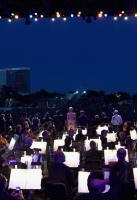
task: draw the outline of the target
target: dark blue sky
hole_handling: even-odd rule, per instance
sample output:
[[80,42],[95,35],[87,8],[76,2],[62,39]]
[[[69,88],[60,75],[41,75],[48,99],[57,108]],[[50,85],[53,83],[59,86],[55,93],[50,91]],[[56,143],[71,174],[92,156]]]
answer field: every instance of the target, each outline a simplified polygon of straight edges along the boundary
[[43,88],[50,92],[57,92],[66,93],[70,90],[80,90],[82,91],[87,89],[96,90],[102,90],[108,93],[113,93],[118,91],[133,92],[137,91],[137,19],[131,16],[126,22],[122,17],[115,22],[111,16],[103,19],[92,20],[92,24],[88,24],[81,18],[68,18],[65,22],[61,19],[58,19],[52,23],[51,19],[39,19],[38,22],[33,22],[29,25],[24,24],[25,19],[14,20],[12,23],[7,22],[7,18],[0,21],[0,68],[11,68],[26,67],[30,68],[31,76],[31,92],[35,92]]

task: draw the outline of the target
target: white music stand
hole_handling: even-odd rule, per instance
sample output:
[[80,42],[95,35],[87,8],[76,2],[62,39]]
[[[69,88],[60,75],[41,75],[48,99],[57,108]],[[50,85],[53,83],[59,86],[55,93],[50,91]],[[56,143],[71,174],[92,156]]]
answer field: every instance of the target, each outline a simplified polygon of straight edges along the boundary
[[57,151],[57,150],[59,146],[63,146],[64,144],[64,140],[60,139],[56,139],[55,141],[54,139],[54,145],[53,150],[56,151]]
[[79,152],[63,152],[65,155],[66,162],[65,160],[64,164],[70,167],[74,167],[75,168],[76,166],[77,168],[80,162],[80,156]]
[[116,134],[114,133],[108,133],[106,137],[107,137],[107,143],[111,142],[115,142],[116,140]]
[[41,189],[41,183],[42,173],[41,169],[11,169],[10,179],[9,184],[9,189],[16,189],[16,187],[20,187],[22,189]]
[[137,134],[136,130],[132,130],[131,129],[130,134],[132,140],[137,140]]
[[47,143],[48,142],[41,142],[37,141],[39,142],[34,141],[33,142],[30,148],[32,149],[37,148],[37,149],[41,149],[42,150],[38,153],[42,154],[45,154],[46,153]]
[[32,156],[23,156],[25,157],[21,157],[21,162],[27,165],[27,169],[31,169],[32,168],[31,165],[32,160]]
[[137,189],[137,168],[133,168],[133,173],[134,179],[135,189]]
[[[86,172],[80,171],[78,173],[78,193],[89,193],[89,191],[87,185],[87,181],[88,177],[90,174],[90,172]],[[110,187],[109,185],[105,185],[105,190],[102,192],[104,193],[109,191]]]
[[[104,151],[105,165],[109,165],[109,162],[117,162],[118,161],[117,154],[117,150],[104,150]],[[127,149],[125,149],[126,151],[126,156],[125,160],[128,162],[129,161],[128,157],[128,153]]]
[[85,143],[86,151],[90,150],[90,142],[93,141],[95,142],[97,147],[98,147],[98,150],[102,150],[101,140],[99,139],[92,139],[88,140],[85,140]]
[[9,150],[13,150],[14,146],[16,142],[17,141],[13,138],[12,138],[8,147]]
[[108,130],[108,127],[106,126],[100,127],[100,126],[96,129],[97,135],[101,135],[101,131],[104,130]]

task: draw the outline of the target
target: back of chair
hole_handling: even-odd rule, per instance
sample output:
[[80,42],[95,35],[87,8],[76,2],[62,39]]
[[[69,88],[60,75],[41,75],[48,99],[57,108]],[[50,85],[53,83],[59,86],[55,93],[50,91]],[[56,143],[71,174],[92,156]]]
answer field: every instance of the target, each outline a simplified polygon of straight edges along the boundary
[[101,161],[99,160],[94,159],[96,160],[87,160],[85,161],[85,165],[88,165],[88,170],[99,170],[101,165]]
[[48,198],[52,199],[53,200],[67,200],[68,198],[66,187],[63,183],[55,183],[47,182],[45,185],[45,200]]

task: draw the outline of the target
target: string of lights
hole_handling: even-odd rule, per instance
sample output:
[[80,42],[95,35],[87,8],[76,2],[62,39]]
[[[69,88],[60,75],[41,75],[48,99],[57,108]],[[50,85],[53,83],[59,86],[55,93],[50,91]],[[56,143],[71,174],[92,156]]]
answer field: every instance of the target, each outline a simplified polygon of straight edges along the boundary
[[[69,15],[67,15],[67,16],[59,12],[57,12],[53,15],[47,18],[50,18],[53,22],[57,19],[61,18],[64,21],[66,21],[68,17],[71,18],[75,18],[73,17],[80,18],[81,18],[87,22],[85,23],[92,23],[92,18],[91,20],[92,16],[94,20],[105,17],[105,18],[111,16],[105,12],[105,14],[103,11],[99,11],[101,12],[97,12],[99,13],[93,16],[89,15],[87,16],[83,13],[82,12],[72,13]],[[37,22],[39,18],[40,19],[46,18],[48,17],[41,13],[40,14],[36,13],[32,13],[34,14],[29,14],[25,19],[25,24],[31,24],[31,22],[32,20],[36,22]],[[135,13],[131,15],[126,14],[124,11],[122,11],[117,14],[115,14],[112,16],[114,20],[118,20],[119,18],[123,18],[124,20],[128,20],[129,16],[136,17],[137,19],[137,13]],[[22,18],[22,16],[20,16],[20,14],[11,13],[10,17],[8,19],[7,17],[8,21],[8,22],[12,22],[12,20],[19,20],[17,19]],[[1,14],[0,16],[0,20],[4,19],[3,18]]]

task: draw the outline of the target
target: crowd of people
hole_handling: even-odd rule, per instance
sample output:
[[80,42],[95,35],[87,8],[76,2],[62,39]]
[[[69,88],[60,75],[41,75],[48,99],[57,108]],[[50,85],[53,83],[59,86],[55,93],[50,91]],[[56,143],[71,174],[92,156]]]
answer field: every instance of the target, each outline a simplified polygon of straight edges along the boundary
[[[76,107],[69,107],[67,114],[63,109],[57,110],[54,114],[47,112],[41,117],[35,112],[32,118],[32,113],[23,113],[22,116],[15,120],[15,116],[12,117],[12,112],[5,115],[4,111],[0,116],[0,148],[1,146],[0,155],[0,194],[1,200],[8,200],[18,199],[22,200],[28,198],[24,190],[17,193],[13,190],[10,195],[5,193],[7,186],[7,179],[9,182],[11,170],[14,167],[10,164],[10,160],[20,161],[21,153],[16,157],[15,151],[25,150],[27,155],[34,155],[34,150],[37,157],[36,161],[42,163],[42,172],[41,189],[44,190],[47,182],[54,183],[63,183],[66,188],[69,199],[86,200],[93,199],[102,200],[114,199],[113,200],[129,198],[130,200],[135,199],[135,192],[133,172],[134,158],[136,150],[136,141],[132,140],[130,133],[131,130],[136,129],[136,124],[133,119],[131,121],[122,114],[126,112],[124,111],[118,110],[119,106],[115,107],[116,109],[110,114],[108,108],[99,112],[102,107],[100,103],[104,104],[104,98],[99,104],[99,100],[92,98],[88,100],[90,102],[88,107],[85,106],[85,101],[84,97],[75,104]],[[83,195],[78,195],[78,168],[72,169],[64,164],[65,160],[65,155],[62,151],[69,152],[73,152],[74,150],[80,154],[80,165],[87,166],[87,170],[91,172],[87,180],[89,194]],[[109,146],[110,149],[115,149],[115,147],[119,142],[121,147],[118,149],[117,154],[118,161],[116,163],[109,167],[110,175],[108,179],[104,179],[103,173],[100,167],[104,164],[104,149]],[[45,155],[41,155],[38,149],[31,149],[32,141],[40,141],[42,137],[42,141],[47,142],[47,147]],[[13,151],[4,161],[3,154],[8,150],[8,145],[13,137],[16,141]],[[64,145],[58,146],[57,151],[54,151],[54,141],[59,138],[64,140]],[[114,132],[116,139],[114,142],[107,142],[107,135]],[[99,151],[94,139],[100,139],[101,141],[102,150]],[[110,190],[102,196],[102,193],[105,187],[105,183],[110,185]],[[122,188],[127,187],[127,183],[130,192],[126,193],[127,197],[122,192]],[[85,149],[85,140],[89,140],[90,150]],[[20,169],[27,169],[27,164],[20,162]],[[44,171],[44,161],[46,161],[47,167],[47,175]],[[129,162],[125,161],[126,153],[129,156]],[[103,127],[100,133],[97,132],[98,127]],[[92,103],[97,104],[93,109]],[[92,113],[92,117],[89,117],[88,113]],[[127,153],[124,148],[128,149]],[[91,106],[91,110],[87,109]],[[31,118],[27,116],[31,114]],[[86,134],[82,133],[86,130]]]

